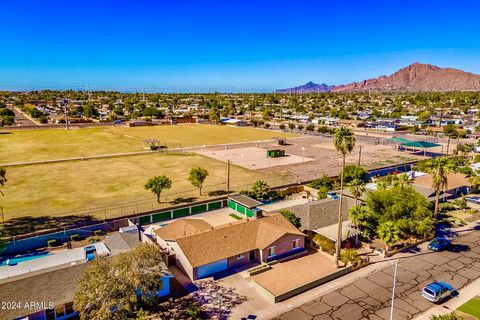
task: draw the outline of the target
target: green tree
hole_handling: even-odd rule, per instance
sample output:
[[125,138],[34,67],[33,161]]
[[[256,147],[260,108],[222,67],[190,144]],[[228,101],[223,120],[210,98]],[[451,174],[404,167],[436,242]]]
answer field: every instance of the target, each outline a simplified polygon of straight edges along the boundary
[[218,123],[220,120],[220,113],[218,109],[214,107],[214,108],[211,109],[209,113],[209,120],[215,122],[213,123]]
[[[7,181],[6,174],[6,169],[4,167],[0,167],[0,188],[4,186],[8,180]],[[2,191],[0,189],[0,193],[2,196],[4,195]]]
[[205,181],[209,174],[208,170],[201,167],[196,167],[191,169],[188,180],[191,182],[193,186],[198,188],[200,196],[202,195],[202,188]]
[[284,125],[283,123],[279,125],[279,129],[283,131],[285,128],[285,123]]
[[333,139],[336,150],[342,154],[342,169],[340,177],[340,194],[338,216],[338,227],[336,248],[335,259],[335,265],[338,269],[339,265],[338,263],[340,255],[342,239],[342,211],[343,199],[344,177],[345,161],[346,155],[352,151],[355,145],[356,140],[353,132],[348,128],[343,126],[336,128]]
[[255,182],[252,186],[252,195],[255,199],[262,200],[266,200],[270,198],[271,196],[271,192],[270,187],[265,181],[261,180]]
[[359,166],[353,165],[346,165],[344,169],[344,183],[349,184],[352,180],[357,179],[361,180],[365,182],[368,174],[368,171],[363,168]]
[[159,301],[155,292],[163,287],[162,278],[164,276],[162,252],[154,245],[143,244],[131,251],[109,258],[97,257],[83,273],[79,281],[79,288],[74,298],[74,307],[79,313],[81,319],[128,319],[143,306],[152,306]]
[[160,176],[156,176],[149,179],[145,185],[145,189],[149,190],[157,196],[157,202],[160,203],[160,196],[163,190],[166,189],[170,189],[172,185],[172,181],[167,177],[164,175]]
[[301,219],[297,217],[296,217],[294,213],[288,210],[281,210],[280,213],[291,223],[296,227],[299,228],[301,227]]
[[330,189],[326,186],[320,186],[319,188],[318,186],[317,197],[318,200],[325,199],[327,198],[327,194]]
[[358,198],[362,196],[362,195],[366,190],[365,186],[365,182],[363,180],[356,178],[355,177],[348,185],[348,186],[350,193],[354,196],[355,200],[355,204],[356,206],[358,202]]
[[349,215],[350,219],[352,222],[356,227],[361,229],[362,224],[367,220],[367,216],[368,214],[365,206],[361,205],[354,205],[349,211]]
[[426,163],[426,168],[428,172],[432,175],[432,187],[435,191],[435,203],[434,216],[436,220],[439,210],[439,200],[440,194],[448,184],[448,180],[447,176],[450,171],[449,163],[449,159],[445,157],[438,157],[430,160]]
[[400,240],[400,232],[399,228],[395,225],[393,221],[385,221],[379,225],[377,232],[380,239],[387,245],[387,249],[389,249],[391,245]]

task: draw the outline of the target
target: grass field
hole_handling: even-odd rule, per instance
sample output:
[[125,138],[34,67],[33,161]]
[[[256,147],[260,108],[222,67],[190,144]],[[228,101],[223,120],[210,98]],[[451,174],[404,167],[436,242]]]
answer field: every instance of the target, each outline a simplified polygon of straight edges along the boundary
[[130,128],[125,127],[92,128],[65,130],[61,129],[35,130],[0,132],[0,164],[65,158],[139,151],[144,151],[144,139],[156,139],[170,147],[181,147],[263,140],[278,136],[289,137],[295,136],[287,133],[249,128],[241,128],[225,126],[201,125],[178,125],[176,126],[159,126]]
[[[151,192],[144,189],[144,185],[150,177],[164,174],[173,180],[172,189],[163,191],[162,201],[171,201],[177,198],[187,198],[194,197],[200,201],[198,190],[193,187],[187,179],[189,171],[193,166],[201,166],[207,169],[210,173],[204,186],[204,197],[209,191],[226,190],[226,163],[194,154],[152,154],[146,155],[101,159],[12,167],[7,168],[8,182],[3,190],[5,194],[2,201],[6,219],[10,219],[25,216],[33,217],[46,215],[53,216],[60,216],[73,211],[84,213],[93,213],[98,218],[103,218],[103,210],[92,211],[78,210],[128,202],[140,202],[140,211],[151,210],[151,204],[156,200]],[[244,187],[256,180],[271,178],[257,171],[252,171],[238,167],[232,165],[231,172],[231,190],[237,190]],[[108,217],[118,216],[122,213],[118,210],[114,211],[108,209]],[[122,212],[132,214],[135,208]]]
[[470,315],[480,320],[480,297],[476,297],[468,301],[457,309],[458,310],[465,313]]

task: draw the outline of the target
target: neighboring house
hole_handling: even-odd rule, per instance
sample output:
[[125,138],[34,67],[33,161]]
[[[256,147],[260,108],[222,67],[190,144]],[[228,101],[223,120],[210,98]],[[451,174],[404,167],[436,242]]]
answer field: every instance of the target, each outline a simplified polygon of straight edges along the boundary
[[304,246],[305,235],[296,228],[280,214],[276,214],[249,221],[245,220],[214,227],[207,222],[199,219],[179,219],[162,228],[155,230],[158,243],[175,254],[176,264],[182,270],[193,280],[210,276],[219,272],[254,263],[266,262],[278,259],[303,250]]
[[373,122],[366,125],[366,127],[374,130],[381,131],[393,132],[399,130],[400,128],[400,126],[399,125],[395,123],[385,122]]
[[[84,261],[59,265],[0,280],[0,301],[14,303],[0,311],[0,319],[58,320],[78,318],[78,314],[73,307],[73,300],[78,288],[78,282],[82,274],[89,264]],[[105,239],[104,243],[113,255],[129,251],[141,244],[136,227],[134,232],[117,232]],[[168,295],[170,291],[170,279],[173,277],[164,263],[161,264],[165,275],[161,280],[161,290],[157,292],[160,297]]]
[[73,299],[78,287],[78,281],[82,273],[89,264],[84,263],[78,265],[61,268],[55,268],[48,271],[43,270],[3,280],[0,280],[0,300],[4,303],[14,303],[9,307],[3,308],[0,313],[2,319],[28,319],[43,320],[66,319],[76,317],[78,313],[73,308]]
[[[471,185],[468,179],[467,175],[460,173],[449,173],[447,176],[447,185],[443,193],[449,194],[443,197],[448,198],[454,198],[459,196],[464,195],[470,192]],[[414,188],[419,189],[418,187],[429,189],[435,192],[432,186],[432,178],[433,178],[431,174],[428,174],[414,179],[413,184]]]

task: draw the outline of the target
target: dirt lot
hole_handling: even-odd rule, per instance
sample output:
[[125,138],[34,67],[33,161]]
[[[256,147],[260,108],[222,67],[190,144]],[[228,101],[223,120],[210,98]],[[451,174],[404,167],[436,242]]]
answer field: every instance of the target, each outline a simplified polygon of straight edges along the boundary
[[[226,162],[226,154],[239,155],[238,165],[243,166],[277,176],[285,177],[292,182],[303,181],[325,174],[330,176],[337,175],[340,171],[342,159],[340,153],[336,151],[331,138],[305,136],[287,139],[287,145],[279,146],[275,141],[243,143],[238,145],[229,146],[228,151],[223,147],[198,148],[195,152],[213,157]],[[362,167],[372,168],[404,163],[410,161],[424,159],[423,152],[397,151],[393,145],[374,144],[364,139],[359,139],[353,151],[345,158],[348,164],[358,164],[359,158]],[[262,154],[266,153],[266,149],[284,149],[286,153],[292,157],[290,162],[274,159],[269,160]],[[256,162],[246,156],[245,148],[255,148],[259,151],[255,159]],[[253,167],[252,163],[257,163]]]

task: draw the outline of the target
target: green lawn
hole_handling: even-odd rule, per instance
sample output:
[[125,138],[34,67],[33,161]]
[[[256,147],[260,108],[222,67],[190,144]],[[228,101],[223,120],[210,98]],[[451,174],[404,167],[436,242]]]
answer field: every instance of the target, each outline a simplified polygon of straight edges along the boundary
[[458,310],[465,313],[475,317],[480,320],[480,297],[478,296],[468,301],[457,309]]
[[91,128],[66,130],[60,129],[36,130],[16,130],[0,132],[0,164],[84,156],[99,155],[125,152],[144,151],[144,140],[153,138],[170,147],[180,147],[251,141],[269,139],[277,136],[288,137],[294,137],[291,134],[252,128],[241,128],[225,126],[201,125],[182,125],[166,126],[137,127],[133,128],[125,127]]
[[[144,185],[151,176],[165,175],[173,180],[173,187],[162,194],[162,201],[189,202],[206,198],[209,192],[226,191],[226,178],[227,168],[224,162],[194,154],[150,154],[146,155],[77,161],[12,167],[7,168],[8,181],[3,190],[5,196],[1,199],[6,219],[23,217],[56,216],[64,216],[73,212],[80,214],[91,214],[98,218],[103,218],[105,211],[97,207],[119,204],[117,209],[107,208],[107,217],[120,216],[124,214],[150,210],[155,199],[152,193],[144,189]],[[237,191],[246,188],[258,179],[279,182],[278,177],[268,176],[259,171],[253,171],[232,165],[231,170],[231,190]],[[202,197],[197,190],[188,180],[188,174],[191,168],[197,166],[202,166],[210,172],[205,184]],[[135,202],[132,206],[120,210],[120,203]],[[172,205],[163,202],[162,206]],[[84,210],[88,208],[97,208],[93,210]]]

